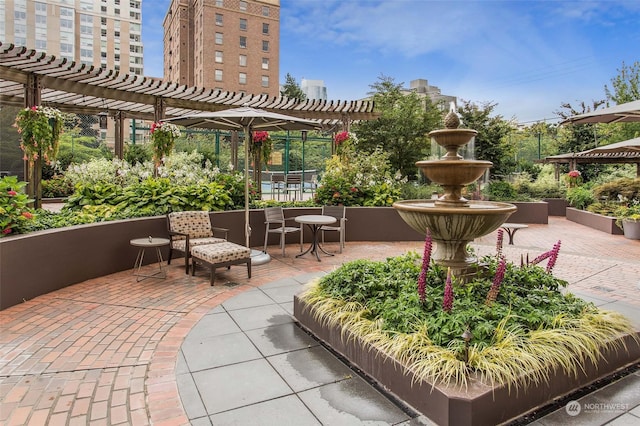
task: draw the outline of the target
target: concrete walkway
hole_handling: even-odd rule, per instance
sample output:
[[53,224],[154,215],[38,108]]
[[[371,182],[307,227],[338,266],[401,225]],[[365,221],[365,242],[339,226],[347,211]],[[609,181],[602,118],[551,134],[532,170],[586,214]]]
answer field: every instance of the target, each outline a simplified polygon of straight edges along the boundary
[[[77,284],[0,312],[0,424],[7,425],[204,425],[245,424],[265,425],[430,424],[429,420],[386,397],[295,326],[291,316],[292,297],[310,278],[327,272],[346,261],[359,258],[382,259],[411,250],[422,252],[422,242],[374,243],[348,243],[343,254],[322,258],[322,263],[309,256],[294,258],[299,246],[289,245],[284,259],[275,245],[271,247],[272,262],[254,268],[250,281],[243,265],[219,270],[215,288],[210,286],[206,270],[199,270],[195,278],[185,274],[180,260],[168,267],[167,280],[150,279],[137,283],[129,270]],[[521,255],[535,257],[561,239],[562,246],[554,274],[570,282],[569,290],[605,308],[626,313],[640,331],[640,242],[606,234],[557,218],[550,218],[550,225],[531,225],[515,234],[515,244],[504,249],[510,260],[519,261]],[[582,412],[570,417],[564,407],[535,421],[537,425],[623,425],[640,423],[640,374],[638,370],[578,399]],[[478,255],[495,252],[495,232],[473,244]]]

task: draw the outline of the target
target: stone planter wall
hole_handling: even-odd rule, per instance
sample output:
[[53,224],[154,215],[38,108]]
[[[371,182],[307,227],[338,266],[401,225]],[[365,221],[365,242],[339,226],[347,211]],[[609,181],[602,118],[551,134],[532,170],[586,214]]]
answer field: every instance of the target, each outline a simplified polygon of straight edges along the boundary
[[616,224],[616,217],[605,216],[570,207],[566,209],[566,219],[594,229],[614,235],[622,235],[623,231]]

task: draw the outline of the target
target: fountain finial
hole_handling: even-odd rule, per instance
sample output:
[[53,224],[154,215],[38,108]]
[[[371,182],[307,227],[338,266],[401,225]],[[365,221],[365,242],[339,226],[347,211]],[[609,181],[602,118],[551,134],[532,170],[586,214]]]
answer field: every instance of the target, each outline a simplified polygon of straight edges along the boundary
[[451,102],[450,105],[450,109],[449,113],[445,116],[444,122],[445,128],[450,129],[456,129],[460,126],[461,122],[456,112],[455,102]]

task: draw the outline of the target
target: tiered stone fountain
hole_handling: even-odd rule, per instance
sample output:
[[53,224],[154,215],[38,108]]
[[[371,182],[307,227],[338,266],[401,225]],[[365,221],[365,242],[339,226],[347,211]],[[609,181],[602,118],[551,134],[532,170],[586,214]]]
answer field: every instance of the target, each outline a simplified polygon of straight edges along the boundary
[[429,180],[442,186],[444,194],[436,200],[405,200],[394,203],[393,207],[397,210],[404,221],[417,231],[426,235],[427,229],[431,232],[432,238],[435,243],[435,251],[431,258],[441,266],[450,267],[453,274],[460,278],[475,275],[477,259],[467,252],[467,245],[476,238],[489,234],[505,222],[510,215],[517,210],[516,206],[506,203],[482,201],[469,201],[462,196],[462,189],[480,178],[493,164],[488,161],[463,159],[458,150],[468,144],[477,134],[475,130],[459,128],[460,121],[453,110],[445,119],[445,129],[432,131],[428,135],[447,152],[440,160],[420,161],[415,164]]

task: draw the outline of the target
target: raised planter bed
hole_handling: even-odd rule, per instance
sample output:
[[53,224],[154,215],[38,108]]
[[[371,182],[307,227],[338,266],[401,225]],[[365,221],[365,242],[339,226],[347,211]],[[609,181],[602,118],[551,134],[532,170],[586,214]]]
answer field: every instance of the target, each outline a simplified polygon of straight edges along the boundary
[[607,351],[597,365],[587,361],[576,377],[557,371],[550,374],[550,382],[536,385],[532,384],[524,388],[509,390],[505,387],[492,387],[471,379],[467,389],[430,383],[425,381],[415,381],[411,373],[395,360],[384,355],[369,345],[364,344],[339,326],[329,326],[314,319],[311,307],[295,296],[294,301],[294,315],[299,324],[387,390],[439,425],[471,426],[503,423],[521,416],[526,413],[626,367],[636,362],[640,356],[640,344],[629,335],[621,337],[627,348]]
[[600,215],[587,211],[570,207],[566,209],[566,219],[594,229],[614,235],[623,235],[623,230],[616,225],[616,218],[614,217]]
[[534,202],[513,202],[509,201],[509,203],[515,205],[518,210],[509,217],[508,222],[515,223],[544,224],[548,224],[548,218],[549,214],[548,209],[548,203],[542,201]]
[[566,208],[570,206],[567,200],[562,198],[546,198],[542,200],[548,204],[548,216],[566,216]]

